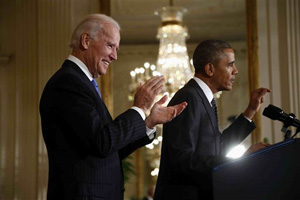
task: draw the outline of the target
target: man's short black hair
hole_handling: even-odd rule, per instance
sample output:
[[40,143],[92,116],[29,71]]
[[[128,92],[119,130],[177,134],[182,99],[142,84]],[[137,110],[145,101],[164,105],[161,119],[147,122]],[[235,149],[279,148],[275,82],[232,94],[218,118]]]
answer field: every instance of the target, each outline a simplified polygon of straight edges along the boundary
[[196,48],[193,55],[193,64],[195,69],[195,73],[199,73],[204,72],[204,68],[206,64],[211,63],[217,66],[220,60],[223,53],[224,49],[232,48],[229,43],[226,42],[221,40],[209,39],[211,40],[206,40],[200,43]]

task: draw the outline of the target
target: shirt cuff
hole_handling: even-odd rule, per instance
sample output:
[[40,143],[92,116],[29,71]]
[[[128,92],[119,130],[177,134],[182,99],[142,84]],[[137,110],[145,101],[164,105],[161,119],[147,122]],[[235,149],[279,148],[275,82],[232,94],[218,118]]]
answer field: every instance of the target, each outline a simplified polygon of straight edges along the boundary
[[156,132],[156,127],[155,127],[152,129],[151,129],[146,126],[146,133],[150,140],[154,139],[155,135],[154,133]]
[[[155,135],[153,134],[156,132],[156,128],[155,127],[152,129],[151,129],[146,126],[146,133],[150,140],[151,140],[153,139]],[[146,116],[142,109],[139,108],[135,106],[134,106],[130,108],[134,110],[135,110],[139,113],[143,120],[145,120]]]
[[137,111],[141,116],[144,121],[146,117],[144,112],[143,111],[143,110],[135,106],[131,107],[131,109],[133,109]]
[[252,120],[250,119],[249,119],[243,115],[245,119],[247,119],[251,124]]

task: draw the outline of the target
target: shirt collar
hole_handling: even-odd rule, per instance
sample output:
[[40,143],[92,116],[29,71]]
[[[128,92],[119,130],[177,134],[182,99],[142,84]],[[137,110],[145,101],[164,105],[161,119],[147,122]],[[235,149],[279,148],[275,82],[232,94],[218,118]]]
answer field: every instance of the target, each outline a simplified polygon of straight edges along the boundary
[[91,82],[93,79],[92,74],[90,72],[87,67],[81,60],[76,57],[72,55],[69,55],[67,59],[75,63],[84,73],[89,79]]
[[193,78],[198,84],[203,91],[205,95],[209,102],[210,104],[212,100],[214,98],[213,94],[211,90],[206,83],[201,80],[201,79],[197,77],[193,77]]

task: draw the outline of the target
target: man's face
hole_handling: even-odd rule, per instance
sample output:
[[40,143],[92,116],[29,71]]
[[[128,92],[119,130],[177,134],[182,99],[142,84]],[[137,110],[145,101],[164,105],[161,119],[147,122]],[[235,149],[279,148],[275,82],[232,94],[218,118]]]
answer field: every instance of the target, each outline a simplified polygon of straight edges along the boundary
[[234,51],[231,49],[225,49],[217,66],[214,67],[213,80],[215,92],[222,91],[227,91],[231,90],[235,79],[236,74],[237,76],[238,71],[235,65],[235,60]]
[[88,47],[88,52],[86,55],[86,64],[94,78],[96,78],[100,75],[102,75],[106,74],[107,68],[108,70],[109,65],[113,60],[117,60],[117,52],[119,48],[120,38],[120,34],[118,29],[114,26],[110,24],[105,24],[105,28],[104,26],[105,31],[100,31],[98,34],[98,39],[97,41],[93,40],[90,40],[89,49]]

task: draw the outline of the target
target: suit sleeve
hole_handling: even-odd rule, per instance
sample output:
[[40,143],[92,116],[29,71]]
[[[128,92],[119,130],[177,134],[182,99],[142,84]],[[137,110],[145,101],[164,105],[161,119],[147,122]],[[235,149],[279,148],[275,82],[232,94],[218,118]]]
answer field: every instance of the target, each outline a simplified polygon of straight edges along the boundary
[[[149,134],[147,129],[146,133],[148,135],[144,137],[143,138],[132,143],[128,145],[119,151],[120,158],[123,159],[130,155],[132,153],[137,149],[150,143],[153,141],[156,135],[156,131],[155,130],[150,130],[149,128]],[[136,107],[130,107],[141,115],[140,116],[144,115],[144,116],[142,117],[144,121],[145,120],[145,114],[144,114],[142,110]]]
[[251,122],[245,118],[241,113],[228,128],[223,131],[221,140],[222,146],[222,155],[224,155],[225,156],[229,151],[232,146],[235,146],[239,144],[248,136],[250,132],[254,130],[256,127],[253,121]]
[[148,136],[146,136],[128,145],[119,151],[119,154],[121,159],[124,159],[132,153],[139,148],[140,148],[150,143],[154,140],[155,136],[154,138],[150,140]]
[[[55,129],[57,125],[57,130],[52,132],[57,132],[61,129],[61,134],[69,142],[71,147],[75,149],[79,152],[83,152],[87,151],[99,157],[105,157],[124,148],[128,145],[143,139],[146,135],[146,127],[144,122],[140,115],[136,111],[129,109],[113,120],[112,119],[103,102],[101,102],[88,85],[76,77],[70,76],[55,80],[55,83],[51,84],[46,88],[42,97],[40,107],[44,119],[52,120],[52,124],[56,124],[56,125],[43,128],[51,134],[50,128]],[[59,145],[60,140],[58,140],[53,143]],[[50,123],[45,124],[45,126]]]
[[[221,136],[216,137],[216,133],[205,108],[203,101],[194,94],[184,92],[186,93],[177,95],[170,103],[171,106],[187,100],[188,106],[180,115],[170,122],[164,125],[163,136],[163,140],[165,140],[166,146],[166,153],[172,169],[179,179],[183,176],[182,180],[191,180],[197,183],[201,183],[201,177],[206,176],[203,180],[209,180],[212,173],[212,169],[217,165],[229,161],[229,159],[222,155],[217,150],[216,146],[222,146],[220,142],[216,139]],[[230,129],[228,133],[228,138],[226,138],[226,142],[230,143]]]

